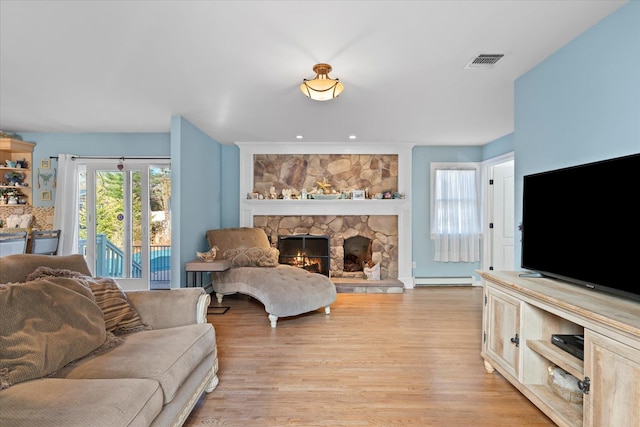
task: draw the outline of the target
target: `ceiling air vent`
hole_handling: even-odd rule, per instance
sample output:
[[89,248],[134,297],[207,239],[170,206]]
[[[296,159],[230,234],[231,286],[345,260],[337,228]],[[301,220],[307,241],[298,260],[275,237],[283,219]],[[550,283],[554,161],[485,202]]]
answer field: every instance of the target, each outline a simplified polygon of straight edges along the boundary
[[493,67],[500,59],[504,57],[504,54],[480,54],[464,67],[467,69],[488,69]]

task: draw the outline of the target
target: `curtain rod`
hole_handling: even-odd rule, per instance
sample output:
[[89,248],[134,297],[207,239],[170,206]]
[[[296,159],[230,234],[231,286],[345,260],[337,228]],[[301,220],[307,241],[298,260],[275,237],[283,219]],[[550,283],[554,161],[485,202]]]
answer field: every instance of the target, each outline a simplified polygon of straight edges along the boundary
[[[127,157],[123,156],[116,157],[112,156],[71,156],[72,160],[83,159],[103,159],[107,160],[111,159],[116,160],[120,160],[124,161],[128,159],[137,160],[171,160],[171,157],[145,157],[131,156]],[[59,156],[49,156],[50,159],[58,160]]]

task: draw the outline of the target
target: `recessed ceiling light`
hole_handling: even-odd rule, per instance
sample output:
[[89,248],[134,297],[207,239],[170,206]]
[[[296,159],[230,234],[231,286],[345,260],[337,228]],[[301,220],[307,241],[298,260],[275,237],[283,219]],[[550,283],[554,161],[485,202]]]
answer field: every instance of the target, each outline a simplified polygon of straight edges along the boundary
[[357,138],[356,135],[349,135],[349,139],[353,140]]
[[302,135],[298,135],[297,134],[296,139],[303,139],[303,136]]

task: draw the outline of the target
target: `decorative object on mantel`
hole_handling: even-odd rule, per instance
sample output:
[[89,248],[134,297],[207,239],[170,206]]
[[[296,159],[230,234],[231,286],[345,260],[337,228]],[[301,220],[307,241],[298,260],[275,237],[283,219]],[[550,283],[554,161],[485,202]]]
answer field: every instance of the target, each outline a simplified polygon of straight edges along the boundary
[[339,79],[331,79],[328,74],[332,71],[331,65],[325,63],[321,63],[314,65],[313,70],[317,75],[311,80],[303,79],[303,83],[300,87],[300,90],[309,98],[318,101],[323,101],[330,100],[339,96],[344,88],[343,84],[339,82]]
[[323,177],[322,181],[317,181],[316,183],[318,187],[318,191],[322,190],[322,192],[328,192],[332,186],[331,184],[327,182],[326,177]]
[[217,246],[213,246],[209,251],[205,252],[200,252],[196,251],[196,254],[198,258],[199,259],[206,262],[213,262],[215,259],[217,252],[219,248]]
[[283,189],[282,191],[282,195],[284,200],[289,200],[291,199],[292,191],[291,189]]

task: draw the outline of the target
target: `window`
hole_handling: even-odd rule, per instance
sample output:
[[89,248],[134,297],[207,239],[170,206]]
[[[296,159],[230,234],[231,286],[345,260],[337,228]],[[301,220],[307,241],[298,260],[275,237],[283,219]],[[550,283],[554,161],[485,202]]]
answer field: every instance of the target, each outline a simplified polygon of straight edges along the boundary
[[444,262],[474,262],[479,261],[481,236],[479,215],[478,166],[474,164],[434,164],[431,167],[432,190],[431,195],[431,238],[435,243],[435,253],[434,260]]

